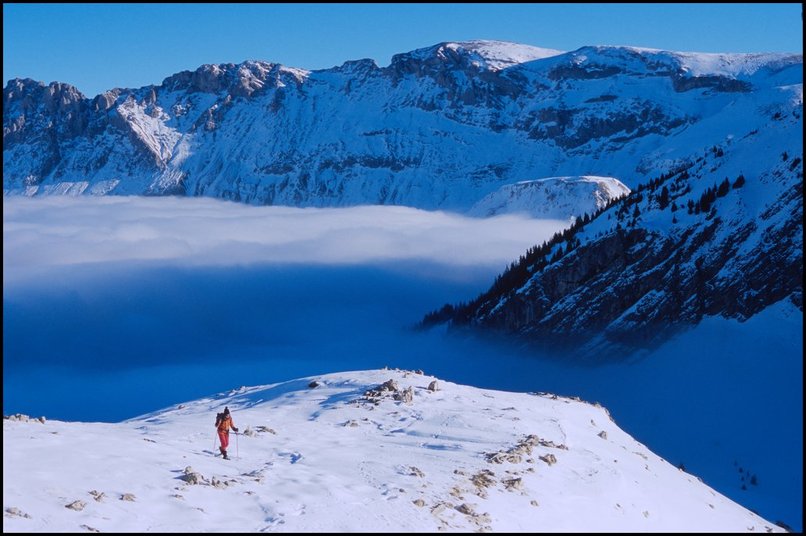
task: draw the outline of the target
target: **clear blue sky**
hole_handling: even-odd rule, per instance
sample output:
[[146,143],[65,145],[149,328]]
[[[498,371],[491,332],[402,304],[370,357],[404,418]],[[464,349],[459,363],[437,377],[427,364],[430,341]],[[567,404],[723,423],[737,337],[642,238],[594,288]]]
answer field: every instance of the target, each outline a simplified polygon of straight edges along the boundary
[[373,58],[381,67],[389,64],[392,55],[444,41],[495,39],[569,51],[587,45],[628,45],[682,51],[717,52],[802,52],[802,5],[790,4],[376,4],[48,4],[3,4],[3,84],[15,77],[72,83],[89,97],[114,87],[136,87],[158,83],[175,72],[194,69],[205,63],[238,62],[256,59],[309,69],[328,68],[352,59]]

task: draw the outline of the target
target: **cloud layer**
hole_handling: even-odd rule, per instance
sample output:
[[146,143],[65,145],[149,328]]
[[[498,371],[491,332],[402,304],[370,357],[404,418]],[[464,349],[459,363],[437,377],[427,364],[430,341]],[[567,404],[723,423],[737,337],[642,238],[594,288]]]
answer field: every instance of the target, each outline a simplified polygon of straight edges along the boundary
[[220,266],[297,263],[339,265],[408,260],[419,260],[455,266],[502,268],[531,246],[545,241],[569,223],[555,220],[535,220],[517,216],[477,219],[444,212],[432,212],[398,206],[368,206],[326,209],[279,207],[257,207],[209,199],[120,197],[54,197],[30,199],[13,197],[4,199],[3,251],[4,284],[46,268],[89,263],[156,261],[169,262],[173,265]]

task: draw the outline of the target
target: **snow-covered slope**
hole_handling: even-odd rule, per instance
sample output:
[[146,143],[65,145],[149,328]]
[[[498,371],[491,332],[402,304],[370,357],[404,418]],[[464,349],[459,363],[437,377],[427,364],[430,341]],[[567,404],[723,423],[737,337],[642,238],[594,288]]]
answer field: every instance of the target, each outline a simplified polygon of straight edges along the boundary
[[[3,420],[3,531],[132,531],[136,532],[261,531],[537,531],[783,531],[661,459],[620,429],[601,406],[545,394],[522,394],[478,389],[437,380],[438,391],[428,390],[433,377],[395,369],[333,374],[258,387],[245,387],[117,424]],[[230,462],[214,456],[214,417],[227,405],[244,435],[232,438]],[[398,391],[376,390],[385,381],[394,380]]]
[[454,61],[459,66],[478,68],[480,70],[498,71],[505,68],[527,62],[559,55],[562,51],[515,43],[490,40],[473,40],[462,42],[446,42],[407,53],[398,57],[398,61],[404,56],[423,61],[435,60],[439,62]]
[[485,217],[508,213],[524,213],[536,218],[547,219],[574,219],[586,214],[592,215],[614,200],[628,194],[630,190],[617,179],[609,177],[583,176],[581,177],[556,177],[527,181],[522,181],[515,184],[503,186],[496,191],[486,196],[470,208],[468,215]]
[[[428,323],[450,320],[453,325],[492,329],[524,336],[535,341],[568,344],[588,359],[599,360],[611,352],[618,357],[663,341],[671,332],[698,323],[704,316],[717,315],[744,320],[782,299],[789,300],[802,311],[803,249],[803,140],[802,97],[799,86],[778,89],[791,100],[786,104],[768,109],[768,120],[740,136],[731,136],[678,163],[675,168],[640,184],[625,198],[608,206],[589,221],[579,222],[550,241],[529,250],[477,298],[452,310],[448,307],[428,317]],[[736,101],[730,105],[737,117],[750,115],[755,105]]]
[[463,211],[502,186],[537,177],[594,175],[617,177],[630,188],[693,159],[704,149],[765,127],[773,117],[788,117],[794,101],[802,100],[802,54],[693,54],[624,47],[586,47],[567,53],[496,41],[448,42],[394,56],[389,67],[379,67],[371,60],[356,60],[328,70],[307,71],[259,61],[204,66],[170,76],[159,85],[133,89],[114,89],[89,99],[68,84],[12,79],[4,90],[3,186],[5,194],[41,195],[170,194],[217,197],[250,203],[304,206],[340,206],[360,204],[392,204]]

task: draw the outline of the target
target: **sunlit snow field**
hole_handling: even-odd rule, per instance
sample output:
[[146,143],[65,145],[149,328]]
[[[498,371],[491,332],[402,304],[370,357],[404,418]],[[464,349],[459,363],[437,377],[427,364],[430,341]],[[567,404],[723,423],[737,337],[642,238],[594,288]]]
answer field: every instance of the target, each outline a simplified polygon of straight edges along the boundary
[[[3,255],[3,413],[21,412],[61,420],[117,421],[242,385],[266,384],[309,375],[384,367],[418,368],[447,380],[487,388],[516,391],[550,391],[603,403],[628,433],[674,464],[680,464],[729,497],[773,521],[782,520],[797,529],[802,527],[802,312],[782,302],[744,323],[713,317],[649,354],[597,367],[574,367],[503,341],[410,329],[425,313],[448,302],[470,299],[489,286],[495,275],[527,249],[562,229],[566,222],[511,216],[481,219],[401,207],[361,207],[338,209],[254,207],[201,198],[4,198]],[[739,467],[757,475],[758,485],[743,490]]]

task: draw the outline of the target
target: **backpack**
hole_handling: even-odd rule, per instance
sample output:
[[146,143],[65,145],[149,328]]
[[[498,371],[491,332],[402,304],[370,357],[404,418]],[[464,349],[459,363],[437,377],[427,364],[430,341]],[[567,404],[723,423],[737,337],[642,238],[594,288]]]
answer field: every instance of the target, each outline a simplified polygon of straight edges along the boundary
[[224,418],[224,414],[222,413],[218,413],[216,417],[216,419],[215,426],[217,427],[220,425]]

